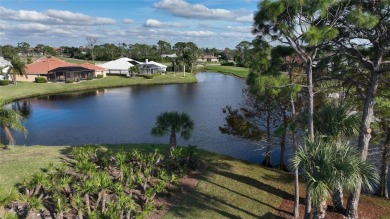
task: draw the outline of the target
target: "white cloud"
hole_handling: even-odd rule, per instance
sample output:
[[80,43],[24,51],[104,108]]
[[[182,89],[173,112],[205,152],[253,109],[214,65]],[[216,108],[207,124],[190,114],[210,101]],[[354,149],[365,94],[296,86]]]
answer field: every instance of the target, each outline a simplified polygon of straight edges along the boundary
[[233,31],[245,33],[251,33],[251,31],[252,27],[250,26],[227,26],[226,29],[230,31]]
[[126,24],[129,24],[134,23],[134,20],[126,18],[127,19],[123,19],[122,22]]
[[237,16],[236,21],[241,22],[249,22],[249,23],[253,22],[254,15],[252,14],[250,14],[250,15],[238,17]]
[[153,19],[148,19],[147,21],[146,19],[146,23],[145,21],[144,27],[153,28],[161,28],[178,27],[183,27],[183,25],[176,23],[161,22],[157,20]]
[[183,0],[162,0],[154,4],[154,7],[167,11],[172,14],[179,17],[189,18],[196,19],[212,19],[225,20],[243,22],[252,22],[252,20],[249,21],[248,16],[244,15],[242,11],[231,11],[224,9],[219,8],[215,9],[211,9],[203,5],[199,4],[191,4]]
[[76,13],[68,11],[54,10],[50,9],[46,11],[41,13],[36,11],[17,10],[7,9],[3,7],[0,7],[0,15],[1,15],[0,19],[7,20],[19,21],[36,22],[44,24],[62,24],[85,25],[112,25],[116,23],[114,19],[109,18],[97,17],[93,17],[80,13]]

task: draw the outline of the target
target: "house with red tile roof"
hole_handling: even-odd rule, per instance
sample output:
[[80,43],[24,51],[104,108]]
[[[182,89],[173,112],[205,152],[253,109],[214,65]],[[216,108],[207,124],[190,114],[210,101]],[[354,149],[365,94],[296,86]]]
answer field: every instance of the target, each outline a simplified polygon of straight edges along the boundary
[[[88,75],[91,77],[95,77],[100,74],[104,77],[106,76],[106,69],[98,66],[93,65],[89,63],[77,64],[67,62],[57,58],[53,58],[43,57],[30,64],[26,65],[26,70],[27,78],[19,76],[17,77],[17,81],[27,81],[31,82],[35,81],[35,77],[45,77],[49,80],[56,81],[61,80],[65,80],[67,73],[72,75],[71,79],[86,79],[83,74],[88,71]],[[47,77],[52,74],[62,75],[65,77]],[[61,70],[61,73],[55,74],[56,70]],[[84,69],[82,75],[80,69]]]

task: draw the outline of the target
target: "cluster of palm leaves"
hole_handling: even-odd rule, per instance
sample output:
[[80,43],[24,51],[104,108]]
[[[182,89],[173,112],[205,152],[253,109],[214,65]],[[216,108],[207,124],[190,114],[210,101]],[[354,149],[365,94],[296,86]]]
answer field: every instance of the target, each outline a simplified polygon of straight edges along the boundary
[[179,161],[185,159],[182,149],[172,150],[165,155],[156,149],[153,153],[143,153],[138,150],[133,150],[129,152],[120,151],[115,153],[110,150],[102,150],[92,146],[74,147],[72,151],[73,159],[57,167],[51,164],[46,168],[18,185],[22,194],[18,201],[13,201],[7,208],[16,210],[20,217],[28,217],[33,214],[49,215],[56,218],[74,218],[77,214],[77,218],[142,218],[148,216],[156,207],[155,201],[156,194],[167,195],[174,190],[179,188],[178,183],[179,175],[185,172],[186,167],[181,165]]

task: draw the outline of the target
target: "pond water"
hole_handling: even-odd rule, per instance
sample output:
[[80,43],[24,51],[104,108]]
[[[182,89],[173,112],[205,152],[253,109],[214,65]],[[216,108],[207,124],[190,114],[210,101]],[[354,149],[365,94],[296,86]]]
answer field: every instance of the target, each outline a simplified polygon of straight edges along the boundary
[[172,111],[187,112],[195,122],[195,129],[192,137],[188,142],[178,138],[179,145],[196,145],[200,148],[233,156],[237,158],[254,162],[261,162],[263,151],[259,151],[257,146],[246,141],[224,135],[219,132],[218,127],[223,125],[224,119],[222,108],[228,105],[237,106],[243,99],[241,91],[245,84],[245,80],[230,76],[214,73],[197,73],[198,83],[151,86],[138,86],[107,89],[89,92],[55,95],[18,101],[21,105],[26,104],[31,106],[31,113],[24,123],[29,132],[26,139],[20,134],[15,134],[17,145],[69,145],[135,143],[168,143],[168,137],[157,138],[150,135],[150,131],[154,124],[159,113],[166,111]]
[[[23,100],[18,102],[20,106],[27,105],[31,107],[30,114],[24,124],[29,133],[26,139],[19,133],[15,133],[15,138],[18,145],[73,145],[96,144],[145,143],[169,143],[168,137],[157,138],[150,135],[150,131],[154,125],[157,117],[161,112],[170,111],[187,112],[195,122],[195,129],[192,137],[188,142],[178,138],[178,145],[196,145],[200,148],[211,151],[228,155],[240,159],[258,163],[262,161],[264,151],[259,149],[259,147],[244,140],[221,134],[217,127],[224,125],[224,116],[221,109],[228,105],[237,106],[243,99],[241,90],[245,85],[245,80],[230,76],[214,73],[197,73],[198,83],[150,86],[137,86],[121,88],[116,88],[67,94],[54,95]],[[278,161],[278,149],[274,150],[272,160],[275,165]]]

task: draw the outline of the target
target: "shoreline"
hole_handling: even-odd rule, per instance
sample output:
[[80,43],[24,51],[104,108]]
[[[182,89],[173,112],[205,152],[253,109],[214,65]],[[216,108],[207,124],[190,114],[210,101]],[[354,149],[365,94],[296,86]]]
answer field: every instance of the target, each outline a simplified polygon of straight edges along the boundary
[[129,78],[122,76],[111,76],[111,75],[101,79],[97,79],[70,84],[62,83],[42,83],[42,84],[31,82],[20,82],[15,85],[4,86],[0,87],[0,99],[3,99],[8,102],[18,101],[24,99],[50,95],[67,93],[100,89],[115,88],[135,86],[169,85],[170,84],[186,84],[197,83],[197,79],[194,74],[188,73],[183,77],[179,74],[167,73],[169,74],[156,76],[151,79],[147,79],[139,77],[133,78]]

